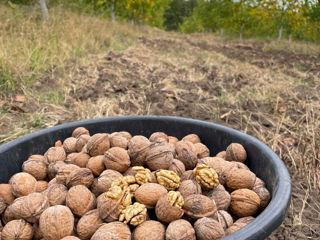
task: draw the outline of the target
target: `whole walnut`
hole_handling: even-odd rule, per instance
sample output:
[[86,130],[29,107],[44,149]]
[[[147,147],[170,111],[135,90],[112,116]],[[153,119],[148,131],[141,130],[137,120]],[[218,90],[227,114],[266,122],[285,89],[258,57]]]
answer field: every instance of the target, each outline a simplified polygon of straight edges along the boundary
[[239,189],[234,191],[231,193],[231,197],[230,212],[239,217],[243,217],[255,215],[257,212],[260,206],[260,199],[258,195],[253,191],[248,189]]
[[62,184],[54,184],[49,187],[48,186],[47,195],[46,193],[50,206],[60,205],[64,205],[66,200],[67,192],[68,194],[68,189]]
[[107,192],[106,192],[102,194],[97,198],[97,210],[98,208],[100,218],[104,220],[106,222],[111,222],[116,221],[119,219],[120,213],[120,206],[121,198],[120,200],[112,199],[107,196]]
[[197,158],[196,149],[193,143],[189,141],[180,141],[176,143],[176,150],[178,158],[178,159],[184,163],[186,169],[188,170],[192,169],[196,166],[197,162]]
[[181,176],[180,180],[181,182],[187,180],[195,180],[195,177],[193,173],[193,170],[188,170],[184,172]]
[[71,235],[72,232],[74,228],[74,217],[72,213],[68,207],[60,205],[56,205],[48,208],[42,213],[40,217],[39,224],[40,230],[45,240],[54,240],[61,239],[67,236]]
[[150,220],[143,222],[143,223],[136,227],[133,233],[132,240],[164,240],[165,238],[165,226],[161,223],[157,221],[151,220]]
[[121,134],[124,138],[125,137],[129,142],[130,140],[132,137],[132,136],[129,132],[125,131],[121,131],[117,133]]
[[195,231],[191,224],[187,221],[183,219],[179,219],[174,221],[169,224],[166,230],[166,240],[196,240]]
[[48,164],[59,161],[64,161],[66,158],[66,153],[63,147],[52,147],[47,150],[47,151],[44,155]]
[[177,137],[172,136],[168,136],[168,143],[173,145],[174,147],[178,141],[179,141]]
[[95,209],[88,212],[79,219],[79,222],[78,222],[76,231],[78,236],[82,239],[90,239],[92,236],[96,231],[103,223],[103,222],[99,215],[99,211],[96,209]]
[[100,176],[96,179],[94,181],[91,188],[92,188],[92,192],[97,196],[98,196],[102,193],[107,192],[111,186],[112,182],[117,179],[123,177],[122,174],[116,171],[110,169],[106,169],[108,170],[103,171]]
[[22,219],[18,219],[20,220],[13,220],[7,223],[4,227],[1,233],[1,240],[31,240],[33,236],[33,229],[31,225],[24,220]]
[[244,148],[241,144],[237,143],[233,143],[229,145],[226,150],[226,159],[227,161],[231,161],[244,162],[246,160],[247,156],[246,150]]
[[138,202],[143,204],[149,209],[155,208],[156,205],[158,201],[163,195],[167,194],[167,189],[163,186],[159,184],[153,183],[148,183],[141,185],[135,192],[135,198]]
[[49,207],[49,203],[47,197],[44,195],[40,193],[32,193],[27,196],[22,197],[18,198],[14,201],[10,207],[13,214],[17,219],[23,219],[31,223],[36,223],[39,219],[43,211]]
[[253,187],[255,188],[256,187],[261,187],[259,186],[265,187],[265,185],[264,181],[257,177],[256,176],[256,180]]
[[[4,197],[3,199],[0,195],[0,214],[2,214],[6,208],[7,206],[6,201],[5,203]],[[0,222],[1,224],[1,220]]]
[[90,156],[92,156],[103,155],[110,147],[110,143],[109,138],[107,134],[96,134],[92,136],[91,136],[86,145],[87,150]]
[[131,164],[134,166],[143,166],[146,158],[146,155],[149,149],[150,144],[151,144],[149,140],[146,137],[138,135],[131,138],[128,143],[128,153],[130,157],[131,161]]
[[11,191],[11,185],[9,184],[0,184],[0,197],[2,197],[4,199],[6,204],[9,205],[13,202],[15,198]]
[[16,218],[12,212],[11,209],[10,204],[5,210],[2,215],[2,220],[4,224],[6,224],[11,221],[14,220],[16,220]]
[[227,211],[223,210],[218,210],[213,216],[212,218],[220,223],[220,224],[223,228],[225,230],[230,227],[233,223],[233,219],[232,217]]
[[60,167],[59,167],[58,171],[55,177],[57,181],[57,183],[64,184],[65,186],[67,178],[71,172],[75,170],[80,169],[80,167],[76,165],[72,164],[66,164]]
[[185,180],[181,182],[179,187],[178,190],[184,198],[185,198],[190,195],[195,194],[202,194],[201,187],[195,180]]
[[207,193],[206,195],[212,199],[215,203],[217,207],[218,210],[226,210],[229,208],[231,200],[231,197],[228,191],[225,190],[224,186],[220,184],[215,188]]
[[260,210],[264,210],[267,206],[269,202],[271,197],[270,198],[270,194],[266,187],[260,185],[260,186],[255,187],[254,186],[252,190],[259,196],[260,200]]
[[221,226],[219,222],[211,218],[204,217],[199,219],[195,222],[194,227],[196,234],[197,239],[200,240],[214,240],[223,238],[225,235],[223,227]]
[[222,151],[218,153],[217,152],[216,157],[217,157],[225,159],[226,157],[226,151]]
[[231,161],[229,162],[233,165],[230,166],[233,168],[241,169],[250,170],[248,167],[248,166],[241,162]]
[[210,156],[210,152],[208,148],[204,144],[200,143],[195,143],[197,144],[194,144],[196,151],[197,156],[199,159],[203,158],[208,157]]
[[69,164],[70,163],[78,166],[83,168],[86,167],[87,164],[90,158],[90,154],[89,156],[88,154],[83,152],[78,152],[80,153],[72,153],[67,156],[67,158],[65,162]]
[[48,173],[48,177],[50,180],[54,178],[55,178],[56,175],[58,171],[61,167],[66,165],[67,164],[63,161],[57,161],[59,162],[54,162],[48,165],[47,171]]
[[100,227],[98,229],[94,234],[91,239],[92,240],[104,240],[108,239],[113,240],[131,240],[131,232],[127,224],[125,224],[121,222],[115,221],[117,222],[113,222],[106,224],[104,224]]
[[58,179],[55,178],[51,179],[48,183],[48,187],[49,187],[54,184],[58,184],[57,180]]
[[66,199],[66,204],[76,216],[82,216],[89,211],[95,208],[96,204],[96,200],[94,194],[86,187],[82,185],[77,185],[75,186],[70,188],[67,194]]
[[169,138],[168,140],[168,135],[163,132],[155,132],[149,137],[149,141],[152,142],[168,142]]
[[105,170],[105,166],[103,160],[104,160],[104,156],[102,155],[97,155],[99,156],[91,157],[87,163],[86,167],[91,170],[94,175],[94,176],[98,176]]
[[80,240],[80,239],[74,236],[67,236],[61,239],[62,240]]
[[126,150],[122,148],[118,147],[111,147],[106,153],[105,151],[104,157],[105,157],[103,161],[107,169],[111,169],[117,171],[121,173],[124,173],[129,167],[131,163],[130,160],[130,158]]
[[225,233],[227,234],[225,235],[229,235],[239,230],[244,227],[248,224],[252,222],[254,219],[253,217],[249,216],[247,217],[239,218],[238,220],[233,223],[235,224],[233,224],[227,229]]
[[110,141],[110,146],[113,147],[119,147],[125,149],[129,148],[128,147],[128,143],[129,141],[122,133],[116,132],[112,133],[109,137]]
[[12,177],[11,177],[9,182],[11,186],[11,190],[13,195],[17,197],[25,196],[36,191],[36,185],[37,181],[33,176],[28,173],[22,172],[14,174]]
[[194,144],[199,143],[200,143],[200,139],[198,135],[194,134],[189,134],[182,138],[183,141],[188,141]]
[[196,219],[204,217],[209,217],[213,215],[217,210],[217,208],[214,202],[209,197],[199,194],[188,195],[184,200],[184,204],[183,208],[185,212],[186,215],[193,219]]
[[168,169],[169,170],[173,171],[179,175],[181,178],[181,176],[185,171],[185,167],[183,163],[179,160],[177,159],[173,159],[172,163]]
[[63,145],[61,141],[62,140],[58,140],[57,142],[56,140],[54,147],[63,147]]
[[32,155],[30,156],[29,156],[27,160],[31,160],[36,161],[43,162],[47,164],[46,159],[43,155]]
[[46,181],[37,181],[36,186],[36,192],[41,192],[47,189],[48,187],[48,182]]
[[82,135],[89,135],[89,131],[85,128],[83,127],[79,127],[75,129],[74,130],[72,134],[72,137],[77,138],[78,138]]
[[243,188],[252,189],[254,185],[256,177],[256,175],[252,172],[250,170],[233,168],[226,175],[226,184],[227,188],[231,190],[231,191]]
[[87,143],[90,138],[90,136],[88,135],[82,135],[78,137],[76,141],[76,150],[77,152],[81,152],[84,147]]
[[155,143],[150,146],[149,152],[148,150],[146,157],[145,162],[147,166],[150,170],[167,169],[169,168],[173,161],[173,155],[169,147],[168,148],[168,144],[163,144]]
[[90,187],[93,182],[94,178],[94,177],[91,171],[87,168],[80,168],[72,171],[68,176],[66,180],[66,184],[68,188],[70,188],[77,185],[83,185],[87,187]]
[[70,138],[66,138],[63,143],[63,147],[66,153],[71,153],[76,152],[76,143],[77,139],[73,137],[68,137]]
[[29,173],[30,174],[36,178],[38,180],[42,180],[46,178],[47,176],[47,166],[44,162],[40,161],[30,160],[28,160],[23,163],[22,168],[23,172]]
[[179,219],[183,216],[184,212],[182,208],[184,201],[183,197],[179,192],[171,191],[170,192],[162,196],[157,202],[155,211],[156,213],[157,219],[163,222],[169,223],[175,220]]

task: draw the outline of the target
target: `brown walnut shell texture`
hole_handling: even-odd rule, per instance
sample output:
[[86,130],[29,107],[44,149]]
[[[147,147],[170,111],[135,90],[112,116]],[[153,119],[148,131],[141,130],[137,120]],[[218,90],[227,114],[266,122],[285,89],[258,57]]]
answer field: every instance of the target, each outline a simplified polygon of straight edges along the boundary
[[195,180],[195,177],[193,173],[193,170],[188,170],[184,172],[181,176],[180,180],[181,182],[187,180]]
[[14,220],[16,220],[16,218],[13,214],[11,210],[11,208],[9,205],[5,210],[2,215],[2,220],[4,224],[6,224],[11,221]]
[[64,205],[66,200],[67,192],[68,194],[68,189],[62,184],[53,184],[48,188],[47,195],[46,193],[50,206],[60,205]]
[[109,224],[104,224],[100,227],[98,229],[94,234],[91,239],[92,240],[104,240],[108,239],[123,240],[130,240],[131,238],[131,232],[127,224],[122,223],[117,221],[118,222],[107,223]]
[[129,168],[131,161],[130,163],[130,158],[126,150],[122,148],[116,147],[112,147],[114,148],[110,148],[104,155],[105,156],[104,160],[104,163],[107,169],[111,169],[117,171],[121,173],[123,173]]
[[172,136],[168,136],[168,143],[173,145],[174,147],[175,145],[179,140],[177,137]]
[[223,227],[221,226],[219,222],[211,218],[204,217],[199,219],[195,222],[194,227],[196,234],[198,240],[214,240],[223,238],[225,235]]
[[80,167],[76,165],[72,164],[66,164],[60,167],[59,167],[58,171],[55,177],[57,182],[58,183],[66,185],[66,181],[70,173],[75,170],[80,169]]
[[98,208],[100,218],[104,220],[106,222],[113,222],[118,220],[120,215],[120,205],[121,199],[119,200],[114,200],[108,197],[107,198],[107,193],[102,193],[97,199],[97,210]]
[[233,191],[231,194],[231,198],[230,211],[237,216],[240,217],[252,216],[256,214],[260,206],[260,199],[258,195],[253,191],[248,189],[240,189]]
[[46,181],[37,181],[36,186],[36,192],[41,192],[45,191],[48,187],[48,182]]
[[157,218],[162,222],[169,223],[182,217],[184,213],[183,209],[179,208],[180,207],[173,206],[169,203],[167,195],[168,194],[164,195],[157,201],[156,208],[155,210]]
[[0,195],[0,214],[2,214],[6,208],[7,206],[6,201],[5,203],[4,197],[3,199]]
[[48,177],[50,180],[54,178],[55,178],[56,175],[61,167],[67,165],[64,161],[57,161],[59,162],[54,162],[48,165],[47,171],[48,175]]
[[45,240],[56,240],[71,235],[72,232],[74,228],[74,217],[71,211],[68,207],[60,205],[56,205],[58,206],[53,206],[48,208],[42,213],[40,218],[39,223],[40,230]]
[[61,239],[62,240],[80,240],[80,239],[74,236],[67,236]]
[[109,136],[110,142],[110,146],[113,147],[119,147],[125,149],[129,148],[128,147],[128,143],[129,141],[122,133],[116,132],[114,133],[113,133]]
[[178,174],[179,177],[181,177],[181,176],[185,171],[185,167],[183,163],[179,160],[177,159],[173,159],[172,163],[168,169],[169,170],[173,171]]
[[195,148],[194,144],[188,141],[180,141],[176,143],[176,149],[177,155],[179,160],[182,161],[185,166],[186,170],[190,170],[194,168],[196,166],[197,162],[196,148]]
[[88,212],[80,218],[79,222],[77,224],[77,235],[82,239],[90,239],[92,236],[96,231],[103,223],[103,222],[99,215],[99,211],[96,209],[95,209]]
[[83,127],[79,127],[75,129],[74,130],[72,134],[72,137],[77,138],[78,138],[82,135],[89,135],[89,131],[85,128]]
[[77,185],[83,185],[87,187],[90,187],[93,182],[94,178],[94,177],[91,171],[87,168],[78,168],[80,169],[73,170],[68,176],[66,180],[66,184],[68,188],[70,188]]
[[28,173],[21,172],[16,174],[11,177],[9,182],[11,186],[11,190],[13,195],[17,197],[20,197],[25,196],[36,191],[36,185],[37,181],[33,176]]
[[193,219],[196,219],[204,217],[209,217],[213,215],[217,210],[217,208],[214,202],[210,198],[200,194],[192,194],[194,195],[187,196],[184,200],[184,204],[183,208],[185,212],[185,214]]
[[225,159],[226,157],[226,151],[222,151],[218,153],[217,152],[216,157],[217,157]]
[[112,182],[117,179],[123,177],[121,173],[118,172],[113,170],[108,169],[104,171],[103,171],[100,176],[96,179],[94,181],[92,185],[92,192],[97,196],[98,196],[102,193],[107,192],[111,186]]
[[27,160],[31,160],[36,161],[43,162],[47,164],[46,162],[46,158],[42,155],[36,154],[37,155],[33,155],[29,156]]
[[66,153],[69,153],[76,152],[76,143],[77,139],[73,137],[68,137],[70,138],[66,138],[63,143],[63,147]]
[[31,240],[33,236],[33,229],[31,225],[24,220],[22,219],[18,219],[20,220],[15,220],[11,221],[5,225],[2,232],[1,233],[1,240]]
[[174,221],[169,224],[166,230],[166,240],[196,240],[195,231],[191,224],[187,221],[183,219],[179,219]]
[[52,147],[47,150],[47,151],[44,155],[48,164],[59,161],[65,161],[66,157],[66,153],[63,147]]
[[90,158],[91,157],[87,154],[83,152],[78,152],[80,153],[72,153],[68,155],[66,160],[65,162],[70,164],[74,164],[82,168],[86,167],[87,164]]
[[233,168],[226,176],[226,184],[227,188],[231,190],[231,192],[235,190],[244,188],[251,189],[253,188],[255,182],[256,176],[254,173],[249,170]]
[[33,224],[33,240],[41,240],[43,238],[42,234],[40,230],[39,224],[38,223],[34,223],[36,224]]
[[92,156],[103,155],[110,147],[110,143],[109,138],[107,134],[99,134],[99,133],[92,136],[91,137],[88,141],[86,145],[87,146],[87,150],[90,156]]
[[46,178],[47,176],[47,166],[44,162],[40,161],[30,160],[28,160],[23,163],[22,168],[23,172],[29,173],[30,174],[36,178],[38,180],[42,180]]
[[254,217],[250,216],[246,217],[240,218],[236,221],[235,221],[233,225],[232,225],[225,231],[226,235],[229,235],[239,230],[244,227],[248,224],[252,222],[254,219]]
[[168,142],[169,138],[168,140],[168,135],[163,132],[155,132],[151,134],[149,138],[149,141],[152,142]]
[[131,161],[131,164],[134,166],[143,166],[145,161],[146,155],[149,149],[150,144],[151,144],[149,140],[146,137],[139,135],[132,137],[128,143],[128,153],[130,157]]
[[89,141],[90,137],[89,135],[82,135],[78,137],[76,141],[76,150],[77,152],[81,152],[84,147],[87,143]]
[[104,160],[104,156],[102,155],[98,155],[100,156],[91,157],[88,161],[86,167],[91,170],[94,175],[94,176],[98,176],[105,170],[105,166],[103,160]]
[[198,143],[194,144],[194,145],[196,149],[196,152],[197,156],[199,159],[203,158],[208,157],[210,156],[210,152],[208,148],[204,144],[200,143]]
[[156,144],[151,145],[149,150],[147,153],[145,161],[148,168],[151,170],[168,169],[171,165],[173,161],[173,155],[170,149],[167,144],[160,144],[154,143]]
[[246,150],[244,148],[241,144],[237,143],[233,143],[229,145],[226,150],[226,160],[229,161],[243,162],[246,160],[247,156]]
[[207,196],[214,200],[218,210],[226,210],[229,208],[231,200],[231,197],[229,192],[225,190],[224,186],[220,184],[217,187],[207,193]]
[[200,139],[198,135],[194,134],[189,134],[182,138],[183,141],[188,141],[194,144],[199,143],[200,143]]
[[185,180],[181,182],[179,187],[178,190],[184,198],[190,195],[195,194],[200,194],[202,193],[201,186],[194,180]]
[[270,192],[263,186],[257,186],[259,187],[254,187],[252,190],[259,196],[260,200],[260,210],[262,210],[266,208],[269,202],[271,197],[270,196]]
[[132,236],[132,240],[164,240],[165,238],[165,226],[161,223],[157,221],[151,220],[149,220],[144,222],[135,228],[135,229]]
[[158,201],[162,196],[167,194],[167,189],[163,186],[159,184],[153,183],[148,183],[141,185],[135,192],[135,197],[136,201],[143,204],[149,209],[155,208],[156,205]]
[[213,216],[212,218],[220,223],[220,224],[223,228],[225,230],[231,226],[232,226],[233,222],[233,218],[232,217],[227,211],[223,210],[218,210]]

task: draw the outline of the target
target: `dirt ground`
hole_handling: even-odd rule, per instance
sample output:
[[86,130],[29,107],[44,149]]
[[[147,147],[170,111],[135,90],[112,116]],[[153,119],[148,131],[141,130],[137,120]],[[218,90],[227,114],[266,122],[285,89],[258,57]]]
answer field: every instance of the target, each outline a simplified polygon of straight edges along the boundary
[[68,72],[67,82],[61,73],[61,69],[55,69],[40,76],[42,83],[34,89],[34,94],[48,91],[46,86],[66,92],[66,98],[60,104],[44,103],[29,95],[25,102],[13,97],[9,102],[2,103],[2,120],[0,126],[0,143],[7,141],[31,131],[70,121],[116,115],[173,115],[210,121],[229,126],[255,136],[273,149],[283,160],[291,173],[293,189],[291,204],[284,222],[268,239],[320,239],[320,212],[319,189],[320,171],[319,167],[320,155],[320,53],[308,54],[297,53],[283,49],[269,48],[262,42],[242,42],[226,41],[205,35],[159,34],[150,37],[142,36],[130,47],[123,51],[111,51],[91,56],[87,64],[76,67],[72,61],[68,62],[63,72]]

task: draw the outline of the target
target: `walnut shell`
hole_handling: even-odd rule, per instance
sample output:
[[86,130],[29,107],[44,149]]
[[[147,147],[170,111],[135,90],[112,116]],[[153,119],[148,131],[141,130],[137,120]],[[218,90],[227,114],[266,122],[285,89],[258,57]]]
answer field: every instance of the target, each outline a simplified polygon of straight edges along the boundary
[[79,127],[75,129],[74,130],[72,134],[72,137],[77,138],[78,138],[82,135],[89,135],[89,131],[85,128],[83,127]]
[[95,208],[96,204],[96,200],[94,195],[90,191],[88,188],[82,185],[77,185],[75,186],[70,188],[67,194],[66,199],[66,204],[76,216],[82,216],[89,211]]
[[30,174],[36,178],[38,180],[42,180],[46,178],[47,176],[47,166],[44,162],[40,161],[30,160],[28,160],[23,163],[22,168],[23,172],[29,173]]
[[129,140],[122,134],[118,132],[114,132],[116,133],[112,133],[109,137],[110,141],[110,146],[113,147],[119,147],[125,149],[129,148],[128,147],[128,144]]
[[7,223],[4,227],[2,232],[1,233],[1,240],[26,240],[31,240],[33,236],[33,229],[31,225],[24,220],[22,219],[18,219],[20,220],[13,220]]
[[241,162],[230,161],[230,162],[232,165],[231,166],[232,168],[236,168],[241,169],[250,170],[248,167],[248,166]]
[[55,178],[56,175],[58,171],[61,167],[66,165],[66,163],[62,161],[57,161],[59,162],[54,162],[48,165],[47,171],[48,173],[48,178],[51,179]]
[[251,216],[256,214],[260,206],[260,199],[258,195],[253,191],[248,189],[240,189],[233,191],[231,194],[231,200],[230,209],[231,213],[235,214],[236,216],[241,217]]
[[46,181],[37,181],[36,186],[36,192],[41,192],[47,189],[48,187],[48,182]]
[[104,224],[100,227],[98,229],[94,234],[91,239],[92,240],[104,240],[108,239],[125,240],[130,240],[131,238],[131,232],[128,226],[128,225],[125,224],[121,222],[111,222],[113,223]]
[[223,238],[225,235],[223,227],[221,226],[219,222],[211,218],[204,217],[199,219],[195,222],[194,227],[196,234],[197,239],[200,240],[214,240]]
[[168,142],[169,138],[168,140],[168,135],[163,132],[156,132],[150,135],[152,136],[149,137],[149,141],[152,142]]
[[125,137],[129,142],[131,140],[132,136],[129,132],[125,131],[121,131],[117,133],[121,134],[124,138]]
[[73,137],[68,137],[70,138],[66,138],[63,143],[63,147],[66,153],[71,153],[76,152],[76,143],[77,139]]
[[165,238],[165,226],[161,223],[157,221],[151,220],[149,220],[144,222],[135,228],[135,229],[132,236],[132,240],[164,240]]
[[239,230],[244,227],[248,224],[254,220],[254,218],[250,216],[248,217],[239,218],[239,219],[232,225],[227,229],[225,233],[227,234],[225,235],[229,235]]
[[58,206],[53,206],[48,208],[42,213],[40,217],[39,224],[40,230],[45,240],[54,240],[61,239],[64,237],[71,235],[72,232],[74,227],[74,217],[72,213],[69,208],[65,206],[57,205]]
[[246,160],[247,156],[246,150],[244,148],[241,144],[237,143],[233,143],[229,145],[226,150],[226,159],[227,161],[231,161],[244,162]]
[[208,148],[204,144],[200,143],[195,143],[197,144],[194,144],[196,150],[195,151],[196,154],[199,159],[203,158],[208,157],[210,156],[210,152]]
[[16,218],[12,212],[11,209],[10,204],[5,210],[2,215],[2,220],[4,224],[6,224],[11,221],[14,220],[16,220]]
[[7,205],[9,205],[13,202],[15,198],[11,191],[11,185],[9,184],[0,184],[0,195],[5,201]]
[[233,223],[233,219],[232,217],[227,211],[223,210],[218,210],[213,216],[212,218],[220,223],[220,224],[223,228],[225,230],[230,227]]
[[37,154],[38,155],[33,155],[29,156],[27,160],[31,160],[36,161],[43,162],[47,164],[46,159],[43,155],[39,155]]
[[81,152],[84,147],[87,143],[89,141],[90,137],[89,135],[82,135],[78,137],[76,141],[76,150],[77,152]]
[[66,200],[66,198],[68,191],[66,187],[62,184],[54,184],[50,186],[47,191],[47,196],[50,206],[60,205],[64,205]]
[[[3,199],[0,195],[0,214],[2,214],[6,208],[7,206],[6,201],[5,203],[4,197]],[[1,224],[1,220],[0,222]]]
[[209,217],[213,215],[217,210],[217,208],[214,202],[210,198],[200,194],[195,194],[187,196],[184,200],[184,204],[183,208],[185,212],[185,214],[193,219],[196,219],[204,217]]
[[195,180],[195,177],[193,173],[193,170],[187,170],[189,171],[185,171],[181,176],[180,180],[181,182],[187,180]]
[[222,151],[218,153],[217,152],[216,157],[217,157],[225,159],[226,157],[226,151]]
[[39,219],[43,211],[49,207],[49,203],[47,197],[44,195],[40,193],[32,193],[27,196],[22,197],[18,198],[12,203],[11,207],[10,207],[13,214],[17,219],[23,219],[31,223],[36,223]]
[[188,141],[194,144],[199,143],[200,143],[200,139],[198,135],[194,134],[189,134],[182,138],[183,141]]
[[149,149],[150,143],[150,142],[147,138],[143,136],[138,135],[133,137],[132,137],[128,143],[128,153],[130,157],[131,161],[131,164],[134,166],[143,166],[145,161],[146,155]]
[[77,185],[83,185],[89,188],[93,182],[94,178],[94,177],[91,171],[87,168],[81,168],[71,171],[66,180],[66,184],[68,188],[70,188]]
[[48,164],[59,161],[64,161],[66,158],[66,153],[63,147],[52,147],[47,150],[47,151],[44,155]]
[[135,197],[136,201],[143,204],[149,209],[155,208],[156,205],[158,201],[161,197],[167,193],[167,192],[166,188],[159,184],[153,183],[148,183],[141,185],[135,192]]
[[189,141],[180,141],[176,143],[176,150],[178,158],[178,159],[184,163],[186,169],[188,170],[192,169],[196,166],[197,162],[197,158],[196,149],[194,145],[194,144]]
[[54,147],[63,147],[61,140],[57,140],[59,141],[56,141]]
[[98,196],[102,193],[107,192],[111,186],[112,182],[117,179],[123,177],[121,173],[118,172],[113,170],[108,169],[104,171],[103,171],[100,176],[96,179],[94,181],[92,185],[92,192],[97,196]]
[[92,136],[91,136],[86,145],[88,147],[86,147],[89,154],[91,156],[103,155],[110,147],[110,143],[109,138],[107,134],[96,134]]
[[264,181],[257,177],[256,176],[256,180],[254,185],[253,188],[261,186],[265,187],[265,185]]
[[94,176],[98,176],[105,170],[105,166],[103,160],[104,160],[104,156],[102,155],[97,155],[99,156],[91,157],[89,160],[86,166],[87,168],[91,170],[94,175]]
[[179,141],[177,137],[172,136],[168,136],[168,143],[173,145],[174,147],[178,141]]
[[58,171],[55,178],[56,178],[57,182],[57,183],[64,184],[65,186],[67,178],[71,172],[75,170],[80,169],[80,167],[76,165],[72,164],[66,164],[58,168]]
[[183,163],[179,160],[177,159],[173,159],[172,163],[168,169],[169,170],[173,171],[179,175],[181,178],[181,176],[185,171],[185,167]]
[[256,177],[256,175],[252,172],[250,170],[233,168],[231,171],[226,174],[226,184],[227,188],[231,190],[231,191],[243,188],[252,189],[254,185]]
[[90,239],[92,236],[96,231],[103,223],[103,222],[99,215],[99,211],[96,209],[95,209],[88,212],[80,218],[80,219],[77,225],[77,235],[82,239]]
[[69,164],[73,164],[83,168],[86,167],[87,164],[91,156],[83,152],[78,152],[80,153],[72,153],[67,156],[67,158],[65,162]]
[[155,144],[151,145],[149,150],[147,153],[146,157],[145,162],[148,168],[151,170],[168,169],[172,163],[174,158],[170,148],[168,148],[168,144],[163,145],[161,144]]
[[12,194],[17,197],[25,196],[36,191],[36,185],[37,181],[33,176],[28,173],[21,172],[21,173],[14,174],[10,179],[9,184],[10,182]]
[[195,231],[191,224],[187,221],[183,219],[179,219],[172,222],[168,225],[166,232],[166,240],[196,240]]
[[39,224],[38,223],[34,223],[36,224],[33,224],[33,240],[41,240],[43,238],[42,234],[40,230]]
[[260,210],[264,210],[267,206],[269,202],[271,197],[270,196],[270,192],[263,186],[256,186],[258,187],[253,187],[253,189],[252,190],[259,196],[260,200]]
[[61,239],[62,240],[80,240],[80,239],[74,236],[67,236]]
[[228,191],[226,191],[224,187],[221,184],[212,190],[208,192],[207,196],[214,200],[218,210],[226,210],[229,208],[231,200],[231,197]]
[[130,158],[126,150],[122,148],[116,147],[112,147],[114,148],[110,148],[104,155],[105,157],[103,161],[107,169],[111,169],[123,173],[128,169],[131,163],[130,160]]
[[179,187],[178,190],[184,198],[185,198],[190,195],[195,194],[202,194],[201,187],[196,181],[192,180],[185,180],[181,182]]
[[120,205],[121,199],[119,200],[114,200],[108,197],[107,194],[108,193],[102,193],[97,199],[97,210],[98,208],[100,218],[104,220],[106,222],[111,222],[116,221],[119,219],[120,213]]
[[[163,222],[169,223],[182,217],[184,213],[183,209],[179,206],[182,204],[183,206],[183,199],[182,195],[178,192],[174,192],[172,191],[167,194],[162,196],[158,201],[156,205],[155,211],[156,213],[157,219]],[[177,193],[180,198],[182,199],[180,205],[176,206],[176,202],[171,202],[169,198],[171,193]]]

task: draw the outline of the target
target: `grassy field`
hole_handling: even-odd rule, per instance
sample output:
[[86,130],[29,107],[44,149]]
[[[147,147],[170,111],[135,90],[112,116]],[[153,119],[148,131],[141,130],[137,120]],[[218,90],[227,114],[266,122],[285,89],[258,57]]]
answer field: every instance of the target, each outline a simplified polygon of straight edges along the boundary
[[320,186],[320,145],[320,46],[308,43],[263,41],[253,40],[240,41],[222,39],[210,34],[185,35],[176,33],[169,33],[147,27],[134,27],[130,25],[117,23],[113,24],[106,20],[83,15],[59,8],[49,9],[52,17],[50,23],[42,23],[38,8],[19,8],[13,9],[0,5],[0,144],[37,130],[70,121],[108,116],[146,114],[183,116],[214,122],[229,126],[255,136],[273,149],[283,160],[289,169],[293,182],[292,200],[285,221],[269,239],[320,239],[320,206],[318,202]]

